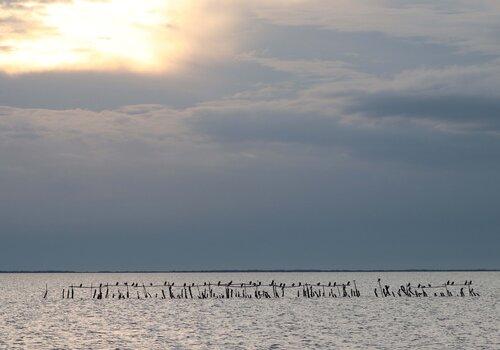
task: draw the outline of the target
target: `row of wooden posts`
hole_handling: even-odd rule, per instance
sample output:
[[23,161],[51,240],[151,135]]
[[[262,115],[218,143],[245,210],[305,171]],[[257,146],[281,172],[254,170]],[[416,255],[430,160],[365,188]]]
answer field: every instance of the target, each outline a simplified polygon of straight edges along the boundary
[[394,292],[389,285],[382,285],[380,277],[378,280],[378,287],[374,288],[374,295],[377,297],[427,297],[431,296],[438,297],[449,297],[456,296],[465,297],[466,295],[471,296],[479,296],[481,295],[472,288],[472,280],[467,280],[462,284],[458,284],[453,281],[448,281],[442,285],[420,284],[413,286],[409,283],[400,286],[398,290]]
[[[218,283],[206,282],[202,284],[188,283],[177,285],[175,283],[153,284],[126,283],[104,284],[86,286],[82,284],[78,285],[72,285],[67,288],[63,288],[61,296],[67,299],[74,299],[76,290],[89,290],[88,296],[93,299],[106,299],[110,298],[125,299],[135,298],[140,299],[154,298],[167,299],[215,299],[250,298],[261,299],[282,298],[286,295],[285,290],[295,289],[297,297],[315,298],[324,297],[357,297],[361,295],[356,286],[356,282],[339,283],[317,284],[304,283],[278,284],[273,281],[267,285],[261,282],[235,283],[231,282],[223,283],[219,281]],[[46,297],[47,289],[44,296]]]
[[[172,282],[165,282],[161,284],[145,284],[122,282],[110,283],[95,285],[73,285],[62,289],[61,295],[63,299],[74,299],[75,297],[97,299],[146,299],[150,298],[169,299],[230,299],[234,298],[257,299],[283,298],[287,296],[293,296],[299,298],[356,298],[361,296],[355,280],[342,283],[335,282],[321,283],[277,283],[273,280],[268,284],[264,284],[260,281],[244,283],[223,282],[211,283],[213,282],[176,284]],[[472,287],[472,281],[466,281],[462,284],[456,284],[449,281],[441,285],[422,284],[414,285],[410,283],[401,286],[395,291],[387,284],[383,285],[379,277],[377,287],[374,288],[374,296],[379,297],[422,297],[439,296],[443,297],[460,296],[480,296]],[[47,298],[48,290],[47,284],[42,298]]]

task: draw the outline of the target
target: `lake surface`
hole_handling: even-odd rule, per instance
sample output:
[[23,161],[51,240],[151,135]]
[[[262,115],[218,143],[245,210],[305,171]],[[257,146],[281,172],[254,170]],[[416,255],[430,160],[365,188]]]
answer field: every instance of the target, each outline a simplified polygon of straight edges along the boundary
[[[500,349],[499,330],[499,308],[500,272],[443,272],[323,273],[195,273],[43,274],[0,274],[0,349],[262,349],[496,349]],[[356,281],[361,298],[297,298],[295,292],[289,291],[284,299],[175,299],[92,299],[90,290],[76,291],[74,299],[61,299],[61,290],[69,285],[132,282],[161,284],[168,280],[177,284],[226,281],[237,282],[257,281],[283,283],[302,282],[317,283]],[[409,281],[414,285],[421,283],[442,284],[450,280],[462,283],[466,280],[473,280],[475,290],[481,294],[477,297],[375,298],[373,291],[379,278],[396,289]],[[47,300],[43,298],[46,283],[48,287]]]

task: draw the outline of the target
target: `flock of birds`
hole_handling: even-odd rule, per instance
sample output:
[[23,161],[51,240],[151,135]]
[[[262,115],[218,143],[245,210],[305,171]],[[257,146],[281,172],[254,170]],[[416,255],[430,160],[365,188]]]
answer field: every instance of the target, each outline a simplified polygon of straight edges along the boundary
[[[472,288],[472,280],[467,280],[462,284],[455,284],[455,281],[448,281],[443,285],[419,284],[415,287],[408,283],[405,285],[401,285],[396,292],[392,291],[389,285],[382,286],[381,280],[379,277],[378,282],[379,287],[374,289],[374,295],[377,297],[426,297],[430,296],[441,297],[447,297],[456,296],[465,297],[467,292],[469,296],[479,296],[481,295]],[[460,288],[458,292],[456,288]]]
[[[188,283],[178,284],[166,281],[162,284],[117,282],[113,284],[103,283],[96,285],[72,285],[67,288],[63,288],[61,294],[63,299],[75,299],[75,290],[79,292],[79,298],[87,296],[93,299],[146,299],[150,298],[169,299],[230,299],[234,298],[257,299],[283,298],[290,295],[300,298],[320,298],[324,297],[335,298],[354,298],[362,296],[354,280],[343,283],[334,282],[322,283],[277,283],[273,280],[268,284],[264,284],[260,281],[244,283],[234,283],[230,281],[226,283],[219,282]],[[375,297],[424,297],[479,296],[472,286],[472,281],[466,281],[462,284],[457,284],[453,281],[448,281],[441,285],[422,284],[414,285],[410,283],[401,286],[395,291],[387,284],[383,285],[379,277],[378,286],[373,289]],[[47,298],[48,290],[47,285],[43,297]],[[88,290],[88,294],[81,291]]]
[[[326,284],[318,283],[314,284],[298,282],[289,284],[283,283],[277,283],[273,280],[268,284],[264,284],[260,281],[244,283],[233,283],[233,281],[226,283],[220,281],[216,283],[208,282],[177,285],[173,282],[166,281],[162,284],[140,284],[136,282],[130,283],[126,282],[122,283],[92,285],[88,286],[82,285],[72,285],[62,291],[62,298],[75,299],[75,290],[84,289],[90,289],[89,296],[94,299],[105,299],[109,298],[126,299],[134,298],[141,299],[153,298],[168,299],[229,299],[234,298],[261,299],[280,298],[285,297],[285,290],[295,289],[297,297],[317,298],[322,297],[357,297],[361,296],[355,281],[343,283],[331,282]],[[47,295],[47,287],[44,296],[44,299]]]

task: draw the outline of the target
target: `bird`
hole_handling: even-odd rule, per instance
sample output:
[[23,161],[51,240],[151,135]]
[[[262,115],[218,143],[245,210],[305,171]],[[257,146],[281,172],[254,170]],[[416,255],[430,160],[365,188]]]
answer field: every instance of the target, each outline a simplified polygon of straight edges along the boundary
[[116,282],[116,286],[118,286],[119,282]]

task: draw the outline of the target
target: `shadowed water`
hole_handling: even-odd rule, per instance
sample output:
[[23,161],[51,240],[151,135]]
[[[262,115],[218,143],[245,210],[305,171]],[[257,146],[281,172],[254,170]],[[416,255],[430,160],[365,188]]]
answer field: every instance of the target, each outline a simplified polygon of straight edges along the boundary
[[[491,349],[500,348],[498,332],[500,272],[396,272],[390,273],[206,273],[116,274],[0,274],[0,349],[42,349],[57,348],[70,349],[272,349],[332,348],[341,349]],[[324,298],[316,299],[298,298],[287,292],[288,297],[279,299],[225,299],[193,300],[131,299],[124,300],[110,299],[98,300],[90,298],[90,291],[77,291],[74,299],[61,299],[61,289],[71,285],[125,282],[154,283],[173,282],[177,284],[210,281],[236,282],[261,281],[268,284],[272,279],[278,282],[345,282],[354,278],[361,293],[361,298]],[[373,293],[378,277],[395,288],[406,282],[440,284],[450,280],[462,283],[466,280],[472,280],[481,297],[376,298]],[[48,286],[48,298],[42,299],[46,282]]]

